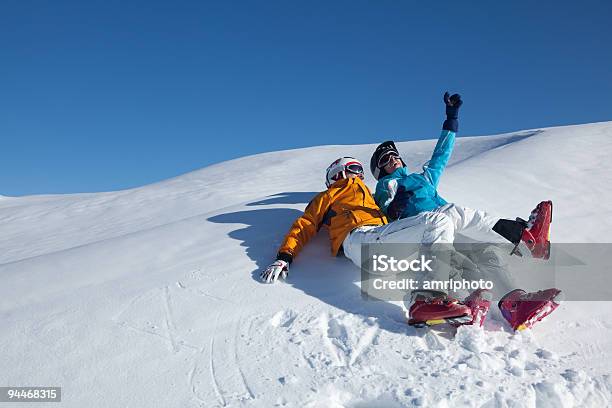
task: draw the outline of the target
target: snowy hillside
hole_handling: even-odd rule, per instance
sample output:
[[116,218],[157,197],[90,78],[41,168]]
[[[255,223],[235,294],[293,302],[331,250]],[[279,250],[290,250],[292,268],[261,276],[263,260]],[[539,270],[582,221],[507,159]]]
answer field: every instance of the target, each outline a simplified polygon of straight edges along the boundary
[[[262,154],[225,162],[169,180],[131,190],[89,194],[0,197],[0,368],[0,386],[48,385],[61,387],[64,407],[269,407],[534,406],[604,406],[612,404],[612,302],[567,302],[532,331],[513,335],[495,311],[482,330],[462,326],[455,337],[407,327],[400,304],[362,301],[358,287],[359,271],[346,258],[331,258],[326,233],[322,231],[294,262],[287,282],[269,286],[257,282],[258,273],[273,259],[286,230],[312,197],[324,188],[324,168],[338,156],[352,155],[367,163],[375,145],[325,146]],[[440,185],[440,195],[454,202],[511,217],[526,216],[541,199],[555,201],[554,242],[608,242],[612,222],[612,160],[612,122],[534,130],[487,137],[460,138]],[[407,166],[416,171],[429,157],[436,140],[399,143]],[[374,188],[374,181],[369,173],[365,181]]]

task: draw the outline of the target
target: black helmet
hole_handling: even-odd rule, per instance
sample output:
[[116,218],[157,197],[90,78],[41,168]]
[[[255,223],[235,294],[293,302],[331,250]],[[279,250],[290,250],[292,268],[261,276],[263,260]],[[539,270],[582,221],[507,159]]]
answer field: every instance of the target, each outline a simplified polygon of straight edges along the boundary
[[406,167],[405,163],[401,157],[393,141],[385,141],[377,147],[371,158],[370,163],[370,168],[373,175],[376,180],[378,180],[388,174],[383,168],[378,167],[379,160],[382,156],[390,152],[394,152],[400,159],[404,167]]

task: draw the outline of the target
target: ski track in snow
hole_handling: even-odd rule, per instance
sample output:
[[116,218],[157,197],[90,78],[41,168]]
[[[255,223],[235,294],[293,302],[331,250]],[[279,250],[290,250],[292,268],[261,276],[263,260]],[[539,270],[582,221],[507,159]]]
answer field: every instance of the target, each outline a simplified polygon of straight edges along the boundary
[[189,388],[194,399],[202,406],[206,406],[206,400],[200,397],[198,390],[195,384],[195,375],[197,368],[197,363],[194,362],[193,366],[192,367],[189,371],[187,375],[187,380],[189,387]]
[[243,370],[241,366],[241,359],[239,358],[237,345],[240,341],[240,338],[242,338],[240,328],[242,325],[242,318],[240,318],[235,325],[234,334],[233,351],[234,363],[239,373],[240,377],[248,395],[249,399],[255,399],[255,396],[248,383],[245,375]]
[[[209,354],[208,358],[211,378],[211,384],[214,390],[218,400],[222,407],[227,405],[224,394],[220,390],[220,389],[215,368],[214,354],[214,350],[215,336],[213,335],[210,339]],[[214,326],[213,333],[216,333],[217,331],[218,324],[221,313],[220,312],[216,314]]]
[[171,349],[174,353],[178,351],[177,342],[175,336],[176,336],[175,331],[176,333],[174,322],[172,317],[172,313],[170,303],[170,297],[169,288],[167,285],[163,290],[163,301],[165,309],[165,319],[164,319],[167,332],[170,343]]
[[[241,316],[232,326],[232,336],[220,337],[218,329],[223,310],[219,310],[215,315],[212,333],[209,340],[207,362],[211,388],[214,392],[217,404],[224,407],[232,405],[232,401],[241,402],[255,398],[254,394],[249,385],[245,374],[242,369],[237,346],[239,342]],[[188,375],[187,381],[196,401],[205,401],[202,397],[195,380],[199,373],[197,359]],[[233,293],[235,285],[229,290],[230,298]],[[200,355],[206,352],[205,348],[200,349]],[[223,344],[221,349],[218,344]],[[223,359],[218,358],[223,355]]]

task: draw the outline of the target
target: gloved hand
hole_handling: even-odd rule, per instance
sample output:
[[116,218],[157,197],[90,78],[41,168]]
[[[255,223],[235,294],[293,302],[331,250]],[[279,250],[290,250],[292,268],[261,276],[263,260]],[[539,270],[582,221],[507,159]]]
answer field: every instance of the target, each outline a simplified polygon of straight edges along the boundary
[[387,213],[388,217],[394,220],[400,218],[406,208],[409,200],[413,193],[406,190],[404,186],[399,186],[396,193],[394,198],[387,208]]
[[460,94],[454,94],[450,96],[449,92],[445,92],[443,99],[446,106],[446,111],[447,119],[458,119],[458,111],[463,102],[462,102]]
[[288,275],[288,269],[289,265],[288,262],[279,259],[266,268],[260,275],[261,281],[268,283],[274,283],[280,277],[284,280]]

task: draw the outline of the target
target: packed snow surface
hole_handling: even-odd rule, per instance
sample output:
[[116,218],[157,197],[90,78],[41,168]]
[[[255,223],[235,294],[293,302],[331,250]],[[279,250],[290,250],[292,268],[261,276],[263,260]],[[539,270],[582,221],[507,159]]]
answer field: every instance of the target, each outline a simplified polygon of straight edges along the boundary
[[[271,286],[258,282],[259,271],[273,260],[285,232],[313,196],[324,188],[324,168],[338,156],[351,155],[367,163],[375,145],[317,147],[262,154],[225,162],[169,180],[130,190],[90,194],[53,195],[0,198],[0,345],[0,386],[62,386],[62,407],[400,407],[407,406],[558,407],[611,405],[612,383],[612,302],[567,302],[531,331],[514,334],[494,309],[483,330],[471,327],[436,331],[407,327],[401,303],[363,301],[358,284],[360,273],[347,259],[331,257],[326,233],[322,231],[293,263],[288,280]],[[439,189],[446,200],[510,217],[525,216],[542,199],[554,200],[553,240],[559,242],[607,242],[612,225],[612,122],[532,130],[494,136],[460,138]],[[417,170],[430,156],[435,139],[398,144],[411,170]],[[373,188],[375,182],[368,173],[366,181]]]

